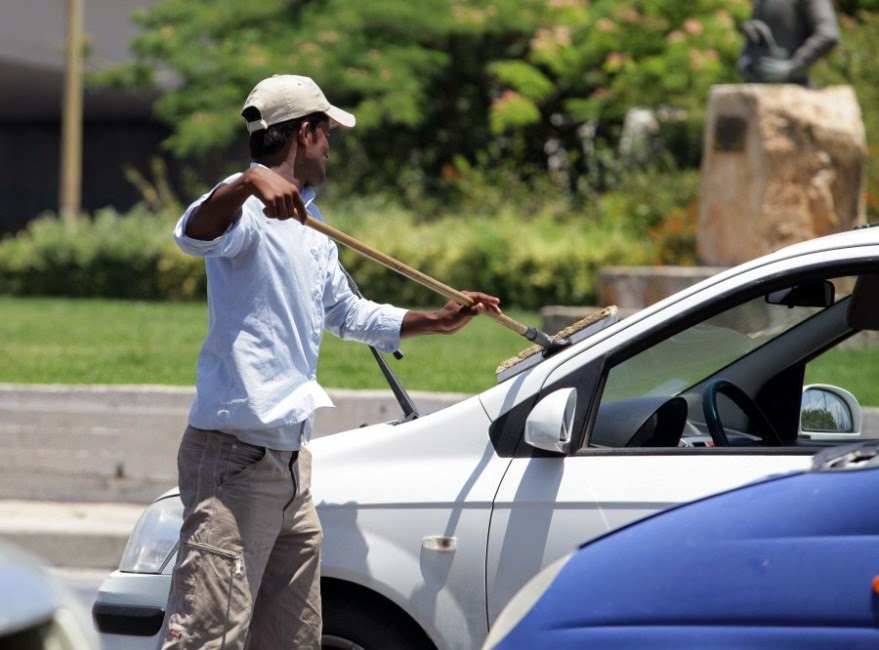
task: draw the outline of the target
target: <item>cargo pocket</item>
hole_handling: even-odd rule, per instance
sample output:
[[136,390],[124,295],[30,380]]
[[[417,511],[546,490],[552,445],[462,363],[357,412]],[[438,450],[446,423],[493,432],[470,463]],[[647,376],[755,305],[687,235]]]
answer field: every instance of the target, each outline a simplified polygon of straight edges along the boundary
[[227,643],[234,646],[233,639],[246,633],[246,623],[250,616],[249,603],[242,588],[246,581],[243,559],[240,554],[197,542],[184,543],[185,555],[175,570],[175,578],[181,582],[180,600],[176,605],[168,623],[168,633],[171,638],[179,641],[183,647],[224,647]]

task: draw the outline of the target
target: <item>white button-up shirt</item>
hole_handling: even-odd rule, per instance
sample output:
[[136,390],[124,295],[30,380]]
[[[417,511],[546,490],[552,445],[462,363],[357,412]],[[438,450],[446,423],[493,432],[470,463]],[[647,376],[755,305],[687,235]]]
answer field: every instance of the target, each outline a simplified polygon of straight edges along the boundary
[[[245,442],[280,450],[299,449],[301,433],[308,436],[314,410],[333,403],[315,379],[323,328],[341,338],[362,341],[386,352],[397,350],[405,309],[379,304],[355,296],[339,266],[337,246],[329,238],[294,219],[269,219],[263,212],[264,204],[252,195],[245,201],[240,215],[222,236],[207,242],[184,235],[189,216],[211,193],[207,193],[192,203],[180,219],[173,234],[182,251],[205,258],[208,286],[208,331],[198,358],[196,395],[188,421],[193,427],[232,433]],[[306,187],[301,193],[313,217],[323,219],[313,201],[314,191]],[[241,175],[237,173],[222,182],[227,183]]]

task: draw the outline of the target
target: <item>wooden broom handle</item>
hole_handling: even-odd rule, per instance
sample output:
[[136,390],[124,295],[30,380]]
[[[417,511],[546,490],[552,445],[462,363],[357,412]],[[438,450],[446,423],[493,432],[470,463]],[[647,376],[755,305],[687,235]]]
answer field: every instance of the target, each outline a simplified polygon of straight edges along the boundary
[[[307,214],[305,225],[352,249],[373,261],[402,275],[407,278],[432,290],[450,300],[454,301],[463,306],[473,306],[476,302],[465,294],[421,272],[335,228]],[[486,310],[483,314],[521,335],[526,336],[531,328],[503,314],[499,314]]]

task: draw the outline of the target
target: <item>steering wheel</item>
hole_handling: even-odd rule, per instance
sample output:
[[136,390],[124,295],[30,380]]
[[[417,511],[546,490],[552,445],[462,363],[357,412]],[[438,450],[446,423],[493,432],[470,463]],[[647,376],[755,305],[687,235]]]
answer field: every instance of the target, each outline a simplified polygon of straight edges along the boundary
[[767,446],[782,446],[782,440],[769,419],[754,401],[739,387],[724,379],[719,379],[710,383],[706,388],[703,394],[702,403],[707,427],[715,446],[729,446],[729,442],[720,419],[717,403],[717,395],[722,394],[727,396],[742,410],[761,432],[761,442]]

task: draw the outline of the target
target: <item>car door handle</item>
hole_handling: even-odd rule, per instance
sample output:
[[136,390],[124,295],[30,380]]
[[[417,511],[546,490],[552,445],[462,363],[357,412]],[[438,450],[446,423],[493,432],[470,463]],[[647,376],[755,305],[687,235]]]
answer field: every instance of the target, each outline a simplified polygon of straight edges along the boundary
[[429,550],[439,552],[454,552],[457,547],[457,538],[453,536],[435,535],[423,537],[422,546],[425,550]]

